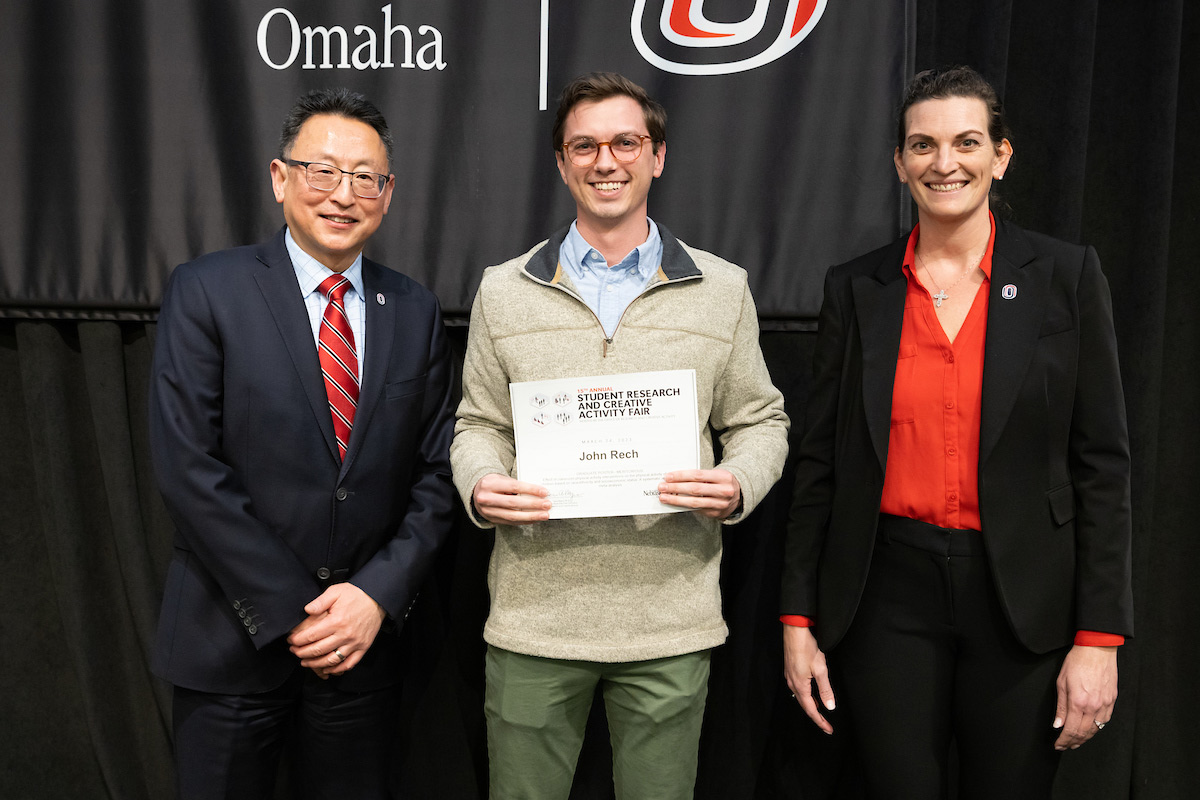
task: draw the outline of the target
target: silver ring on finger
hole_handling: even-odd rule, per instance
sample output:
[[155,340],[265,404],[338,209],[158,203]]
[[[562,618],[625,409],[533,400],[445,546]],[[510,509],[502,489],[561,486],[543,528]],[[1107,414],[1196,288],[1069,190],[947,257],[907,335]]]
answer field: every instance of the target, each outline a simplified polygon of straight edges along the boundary
[[1094,723],[1099,730],[1103,729],[1107,723],[1105,722],[1101,722],[1097,720],[1094,720]]
[[331,655],[335,656],[338,660],[338,664],[339,663],[343,662],[347,657],[341,653],[339,648],[338,650],[336,647]]

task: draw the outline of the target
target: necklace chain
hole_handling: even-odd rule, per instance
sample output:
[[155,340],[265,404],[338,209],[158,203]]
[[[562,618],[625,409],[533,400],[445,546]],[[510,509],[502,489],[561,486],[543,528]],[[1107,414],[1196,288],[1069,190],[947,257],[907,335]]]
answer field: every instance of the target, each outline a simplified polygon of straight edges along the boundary
[[936,308],[940,308],[944,300],[949,298],[948,292],[953,289],[960,283],[979,266],[986,252],[986,247],[984,251],[974,263],[970,266],[946,289],[942,289],[937,283],[928,267],[921,256],[919,250],[915,251],[917,258],[930,280],[939,291],[935,294],[931,295]]

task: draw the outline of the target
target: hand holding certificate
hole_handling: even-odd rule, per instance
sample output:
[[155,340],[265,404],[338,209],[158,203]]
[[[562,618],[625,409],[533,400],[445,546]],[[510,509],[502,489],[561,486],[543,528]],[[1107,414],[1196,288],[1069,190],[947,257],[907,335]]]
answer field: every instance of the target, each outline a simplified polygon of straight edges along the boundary
[[667,473],[679,472],[678,481],[688,482],[709,471],[699,471],[699,438],[694,370],[682,370],[588,377],[510,384],[516,449],[516,477],[521,482],[549,489],[550,518],[616,516],[687,511],[691,508],[660,503],[659,487]]
[[659,500],[666,504],[692,510],[716,520],[723,520],[737,513],[742,507],[741,487],[736,477],[727,470],[719,469],[704,470],[687,470],[668,473],[660,485]]

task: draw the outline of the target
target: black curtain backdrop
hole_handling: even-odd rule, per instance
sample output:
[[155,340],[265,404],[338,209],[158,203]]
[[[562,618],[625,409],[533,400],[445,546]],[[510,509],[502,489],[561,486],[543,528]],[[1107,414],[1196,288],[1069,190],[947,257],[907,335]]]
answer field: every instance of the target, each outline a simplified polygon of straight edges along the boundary
[[[1191,138],[1200,127],[1200,62],[1191,46],[1200,34],[1195,5],[1173,0],[1151,3],[923,0],[916,8],[916,66],[970,62],[996,82],[1011,112],[1017,157],[1002,187],[1018,224],[1098,247],[1112,289],[1134,454],[1136,638],[1121,648],[1121,693],[1114,722],[1088,746],[1064,756],[1056,798],[1168,800],[1193,796],[1200,781],[1200,692],[1194,677],[1200,643],[1190,588],[1200,570],[1200,547],[1189,505],[1200,483],[1200,384],[1194,366],[1200,362],[1200,279],[1191,261],[1200,248],[1200,155]],[[167,558],[170,526],[158,500],[147,456],[145,395],[155,326],[149,322],[0,320],[0,425],[3,576],[0,593],[0,797],[164,799],[172,796],[168,689],[149,674],[148,653]],[[842,736],[824,737],[794,707],[782,683],[776,599],[782,528],[790,485],[788,476],[749,521],[727,532],[723,582],[731,637],[715,654],[696,796],[700,798],[858,798],[857,768]],[[459,533],[442,555],[406,630],[413,646],[404,713],[408,741],[397,759],[397,782],[410,798],[483,799],[487,774],[482,709],[482,624],[487,604],[484,576],[490,540],[460,518]],[[761,336],[769,367],[795,418],[802,418],[814,333],[772,328]],[[598,716],[585,748],[572,798],[611,798],[607,751]],[[10,186],[28,204],[49,208],[55,197]],[[46,164],[72,163],[77,153],[47,152]],[[806,220],[780,217],[772,226],[805,230]],[[465,327],[450,327],[461,357]],[[683,219],[687,208],[679,200],[669,213]]]

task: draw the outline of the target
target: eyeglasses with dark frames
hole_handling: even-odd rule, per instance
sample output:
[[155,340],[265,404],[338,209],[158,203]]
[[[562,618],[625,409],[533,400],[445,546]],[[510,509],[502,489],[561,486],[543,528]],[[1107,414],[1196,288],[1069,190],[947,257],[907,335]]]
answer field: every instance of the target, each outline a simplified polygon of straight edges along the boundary
[[325,163],[300,161],[288,158],[284,161],[290,166],[304,167],[306,180],[309,186],[320,191],[333,191],[340,185],[344,176],[350,176],[351,189],[356,196],[366,199],[374,199],[382,196],[390,176],[367,171],[349,172]]
[[625,163],[637,161],[646,140],[654,141],[652,136],[633,133],[622,133],[605,142],[598,142],[588,137],[579,137],[566,142],[561,146],[572,164],[579,166],[588,166],[595,162],[601,147],[608,146],[611,154],[615,160]]

